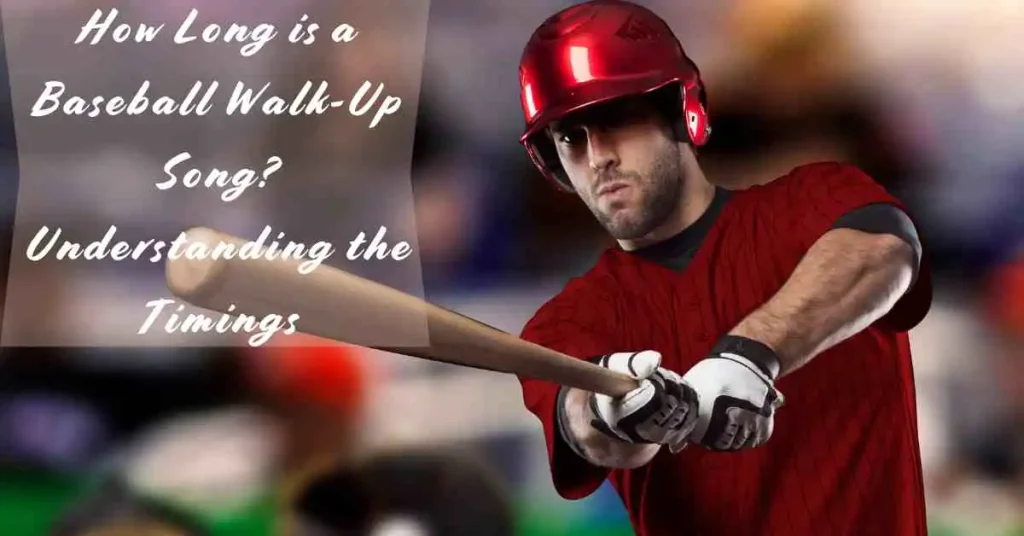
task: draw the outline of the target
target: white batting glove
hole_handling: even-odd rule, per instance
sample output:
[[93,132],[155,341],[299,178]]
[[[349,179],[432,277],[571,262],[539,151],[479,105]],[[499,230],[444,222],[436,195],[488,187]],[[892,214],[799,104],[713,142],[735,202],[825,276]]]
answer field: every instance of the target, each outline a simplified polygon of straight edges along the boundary
[[770,348],[756,341],[742,337],[726,336],[707,358],[699,362],[683,376],[683,380],[695,390],[698,402],[698,417],[689,440],[716,451],[733,451],[760,446],[770,438],[773,432],[775,410],[783,404],[784,398],[773,384],[780,371],[779,359]]
[[640,380],[640,386],[620,398],[594,393],[590,395],[590,406],[595,418],[591,423],[594,428],[612,437],[628,443],[651,443],[669,445],[674,452],[681,449],[690,435],[696,422],[695,393],[676,373],[660,367],[662,354],[653,351],[615,353],[601,357],[598,364],[611,370],[630,375]]

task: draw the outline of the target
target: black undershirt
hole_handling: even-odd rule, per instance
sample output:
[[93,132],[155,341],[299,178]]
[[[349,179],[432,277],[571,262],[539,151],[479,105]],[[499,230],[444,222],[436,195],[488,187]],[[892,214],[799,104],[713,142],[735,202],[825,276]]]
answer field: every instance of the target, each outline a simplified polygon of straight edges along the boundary
[[712,228],[720,213],[733,192],[716,186],[715,194],[710,205],[700,217],[692,224],[679,233],[661,242],[632,251],[631,253],[662,265],[676,271],[683,271],[698,250],[704,239]]

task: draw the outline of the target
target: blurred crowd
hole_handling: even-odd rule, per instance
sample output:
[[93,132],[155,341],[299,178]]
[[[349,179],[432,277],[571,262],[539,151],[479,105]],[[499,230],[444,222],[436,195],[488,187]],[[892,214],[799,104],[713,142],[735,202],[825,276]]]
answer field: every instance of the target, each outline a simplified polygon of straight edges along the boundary
[[[416,534],[414,518],[443,536],[506,534],[629,534],[622,517],[609,516],[607,489],[580,504],[551,509],[543,458],[535,455],[540,432],[517,406],[515,380],[325,343],[312,348],[90,348],[5,348],[0,355],[0,535],[78,535],[102,524],[113,534]],[[905,201],[917,220],[935,272],[936,297],[930,316],[911,336],[915,351],[922,451],[934,535],[1024,535],[1024,214],[1017,207],[1024,199],[1024,97],[1016,82],[1024,76],[1024,50],[1018,45],[1024,10],[1020,2],[825,0],[640,1],[667,19],[699,65],[707,85],[713,135],[698,157],[710,178],[731,189],[762,183],[810,160],[835,159],[855,163]],[[537,307],[568,278],[585,270],[608,240],[581,202],[543,182],[517,142],[523,122],[518,106],[517,65],[524,40],[547,15],[573,2],[550,0],[432,0],[420,83],[403,76],[396,83],[419,89],[411,156],[412,214],[392,214],[414,228],[425,296],[515,332]],[[363,162],[365,176],[393,172],[399,144],[361,142],[348,126],[328,124],[312,131],[293,118],[272,124],[250,150],[278,147],[286,161],[313,160],[324,151]],[[396,27],[389,39],[377,39],[358,56],[344,50],[286,59],[276,72],[287,83],[376,72],[382,80],[399,67],[392,47],[418,47]],[[266,216],[301,227],[295,205],[315,206],[318,182],[294,179],[288,194],[249,208],[251,221]],[[0,105],[4,223],[13,227],[17,197],[15,128],[11,108]],[[40,270],[30,280],[2,282],[39,288],[41,316],[55,315],[76,297],[62,294],[61,278]],[[23,23],[36,11],[52,13],[101,2],[72,0],[46,7],[24,0],[3,0],[3,25]],[[331,184],[348,198],[338,210],[359,209],[356,186]],[[216,59],[189,56],[205,70],[217,70]],[[408,211],[398,203],[377,210]]]

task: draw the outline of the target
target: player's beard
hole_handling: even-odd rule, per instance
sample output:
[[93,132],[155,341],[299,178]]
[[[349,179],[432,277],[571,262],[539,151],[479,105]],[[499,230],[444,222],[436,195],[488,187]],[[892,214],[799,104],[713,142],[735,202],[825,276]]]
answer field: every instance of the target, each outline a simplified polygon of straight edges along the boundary
[[[672,145],[657,155],[648,173],[614,171],[596,182],[597,186],[591,192],[591,196],[587,203],[588,207],[599,222],[614,239],[621,240],[632,240],[646,236],[666,221],[679,205],[679,198],[682,190],[683,174],[679,146]],[[624,207],[614,207],[606,211],[602,209],[595,194],[597,188],[613,180],[626,182],[637,191],[635,195],[638,200],[634,206]]]

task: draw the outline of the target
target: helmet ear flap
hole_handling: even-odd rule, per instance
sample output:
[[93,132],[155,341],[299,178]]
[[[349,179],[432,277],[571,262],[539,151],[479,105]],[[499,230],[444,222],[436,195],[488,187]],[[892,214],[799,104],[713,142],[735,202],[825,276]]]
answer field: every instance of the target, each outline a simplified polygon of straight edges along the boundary
[[543,130],[529,139],[526,144],[527,151],[534,164],[550,182],[554,183],[560,190],[571,193],[575,191],[561,163],[555,146]]
[[706,101],[703,87],[698,82],[691,84],[680,86],[680,92],[682,112],[676,125],[676,136],[682,140],[689,140],[694,146],[699,147],[706,144],[711,133],[711,127],[706,108]]

